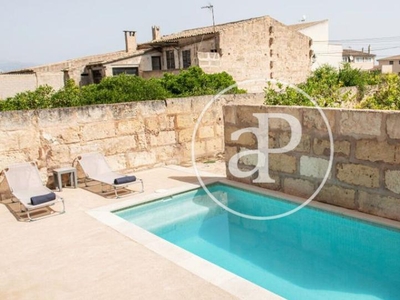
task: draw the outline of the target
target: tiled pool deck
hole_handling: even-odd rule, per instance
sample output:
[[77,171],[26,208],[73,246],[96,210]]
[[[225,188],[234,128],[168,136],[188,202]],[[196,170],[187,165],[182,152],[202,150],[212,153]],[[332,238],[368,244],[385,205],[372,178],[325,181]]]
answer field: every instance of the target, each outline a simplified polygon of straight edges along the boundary
[[[124,221],[108,213],[111,209],[160,197],[166,193],[192,188],[198,185],[193,169],[176,166],[167,166],[134,173],[145,181],[145,192],[120,199],[108,199],[81,188],[75,189],[65,188],[59,193],[65,200],[67,213],[35,222],[19,222],[9,210],[10,205],[0,205],[1,246],[0,259],[0,299],[188,299],[277,299],[274,295],[229,273],[145,232],[133,225],[125,226]],[[198,164],[205,181],[224,180],[224,164],[219,162],[212,164]],[[399,227],[399,223],[370,217],[388,225]],[[338,212],[344,209],[336,208]]]
[[[19,222],[9,209],[9,205],[0,205],[1,250],[0,255],[0,299],[216,299],[257,298],[253,290],[244,289],[230,276],[216,280],[222,288],[194,274],[137,242],[95,219],[89,213],[108,205],[147,198],[161,189],[172,189],[193,186],[197,181],[192,169],[175,166],[168,166],[134,173],[145,181],[145,192],[120,199],[108,199],[83,189],[65,188],[58,194],[65,198],[66,210],[65,214],[47,218],[34,222]],[[219,173],[223,177],[224,170],[221,163],[217,164],[200,164],[200,169]],[[217,274],[214,269],[201,264],[198,269],[209,274]],[[232,285],[236,290],[225,291]],[[208,174],[208,179],[216,176]],[[199,262],[193,261],[192,266]]]

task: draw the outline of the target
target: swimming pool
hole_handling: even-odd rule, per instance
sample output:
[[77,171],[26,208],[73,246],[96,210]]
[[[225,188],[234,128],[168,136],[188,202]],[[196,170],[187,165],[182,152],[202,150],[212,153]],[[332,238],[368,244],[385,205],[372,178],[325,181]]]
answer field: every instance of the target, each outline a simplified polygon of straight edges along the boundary
[[[285,218],[268,221],[258,221],[246,219],[230,214],[215,204],[201,188],[162,198],[152,202],[113,212],[118,216],[143,228],[164,239],[287,299],[399,299],[400,291],[400,230],[366,222],[314,208],[307,207]],[[285,212],[294,208],[294,203],[219,183],[208,186],[210,191],[227,206],[244,214],[271,215]]]

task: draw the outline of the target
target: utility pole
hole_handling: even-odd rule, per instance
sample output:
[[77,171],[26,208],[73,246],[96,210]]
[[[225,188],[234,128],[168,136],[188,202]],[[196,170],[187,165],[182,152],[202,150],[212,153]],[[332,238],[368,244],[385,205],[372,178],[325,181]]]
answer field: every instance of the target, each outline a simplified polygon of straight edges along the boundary
[[209,4],[209,5],[201,7],[203,9],[210,9],[212,14],[212,18],[213,28],[214,36],[215,50],[217,50],[217,41],[216,37],[215,22],[214,13],[214,9],[212,4]]

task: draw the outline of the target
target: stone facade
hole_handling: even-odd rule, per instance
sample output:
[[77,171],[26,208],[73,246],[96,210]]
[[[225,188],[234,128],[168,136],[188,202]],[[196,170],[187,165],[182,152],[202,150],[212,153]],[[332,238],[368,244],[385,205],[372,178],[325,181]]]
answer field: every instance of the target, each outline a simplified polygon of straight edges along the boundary
[[68,79],[73,79],[75,83],[81,86],[87,84],[94,83],[94,72],[98,71],[103,76],[112,76],[112,67],[137,67],[140,65],[142,56],[146,54],[146,51],[136,51],[132,52],[120,51],[110,53],[101,54],[72,59],[61,62],[38,66],[23,70],[0,74],[0,100],[9,97],[13,97],[17,93],[35,89],[41,85],[47,84],[57,90],[64,86],[64,82]]
[[[151,49],[158,50],[161,57],[162,70],[184,69],[188,66],[184,64],[183,57],[189,53],[191,66],[199,66],[207,73],[217,73],[225,71],[231,75],[240,87],[250,92],[262,92],[266,79],[277,79],[292,83],[298,83],[304,81],[309,74],[311,66],[310,38],[267,16],[244,20],[208,27],[187,30],[177,33],[160,37],[147,43],[139,45],[138,49]],[[174,61],[174,69],[167,66],[167,52],[171,54]]]
[[[327,127],[318,110],[314,108],[303,107],[249,106],[224,106],[224,115],[229,117],[224,119],[225,133],[225,150],[227,163],[236,153],[251,149],[257,149],[259,141],[252,133],[243,133],[238,140],[232,140],[231,133],[239,129],[258,126],[258,122],[252,113],[279,113],[290,114],[299,120],[302,128],[301,140],[295,149],[286,153],[269,154],[269,174],[275,183],[258,183],[260,186],[294,195],[308,198],[314,193],[322,182],[325,175],[328,176],[326,183],[314,200],[400,221],[400,129],[400,113],[391,111],[346,110],[340,109],[323,109],[332,130],[334,145],[334,152],[331,172],[327,174],[330,154],[330,145]],[[269,148],[281,148],[287,145],[292,135],[290,128],[286,121],[271,118],[269,122]],[[239,170],[253,170],[257,160],[256,154],[252,158],[248,155],[239,160]],[[257,171],[251,176],[236,178],[227,167],[228,179],[251,183],[259,175]]]
[[[227,72],[239,83],[239,87],[245,89],[249,92],[261,92],[265,86],[265,79],[276,79],[292,83],[298,83],[304,81],[309,74],[311,67],[311,41],[309,37],[298,32],[268,16],[254,18],[208,27],[186,30],[181,32],[160,37],[159,32],[152,36],[156,38],[147,43],[139,44],[135,41],[125,46],[127,50],[78,58],[52,64],[30,68],[33,76],[42,76],[57,73],[65,79],[73,79],[79,86],[100,82],[102,78],[124,72],[148,78],[153,76],[158,77],[164,72],[171,72],[175,73],[190,66],[199,66],[207,73]],[[126,30],[125,37],[129,36],[128,43],[130,39],[136,39],[136,33]],[[22,80],[19,88],[27,90],[32,87]],[[250,83],[241,83],[246,80],[254,80]],[[52,86],[58,89],[58,84]],[[2,80],[0,76],[0,87]]]
[[[191,161],[191,145],[193,130],[201,112],[214,96],[203,96],[199,97],[136,102],[108,105],[99,105],[79,107],[42,110],[14,111],[0,112],[0,135],[2,142],[0,146],[0,168],[3,169],[12,163],[30,161],[36,161],[43,177],[52,176],[52,169],[62,166],[68,166],[72,164],[75,158],[82,153],[93,152],[100,152],[104,154],[114,170],[132,171],[167,164],[179,164]],[[196,158],[213,157],[223,152],[223,127],[222,105],[229,103],[263,103],[263,94],[244,94],[242,95],[227,95],[218,99],[204,114],[196,134],[195,147]],[[3,180],[0,192],[7,190]]]
[[[289,27],[269,17],[262,17],[260,18],[255,18],[246,22],[238,22],[221,29],[219,33],[220,64],[216,70],[229,72],[237,82],[255,79],[276,79],[292,83],[298,83],[304,81],[309,74],[311,65],[310,56],[310,39],[306,36],[290,29]],[[255,82],[255,83],[239,86],[250,91],[255,91],[260,92],[265,86],[265,82]]]

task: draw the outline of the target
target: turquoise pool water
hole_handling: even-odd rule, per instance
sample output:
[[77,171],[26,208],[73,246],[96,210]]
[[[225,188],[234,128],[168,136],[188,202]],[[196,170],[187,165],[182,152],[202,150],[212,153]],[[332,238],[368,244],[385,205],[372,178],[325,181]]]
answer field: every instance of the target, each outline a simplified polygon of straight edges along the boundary
[[[307,207],[285,218],[267,221],[257,221],[242,218],[227,212],[215,204],[202,189],[168,197],[149,203],[113,212],[119,216],[203,258],[283,297],[289,299],[400,299],[400,231],[390,228]],[[208,186],[210,191],[227,206],[242,213],[263,216],[283,213],[294,208],[296,204],[218,183]]]

